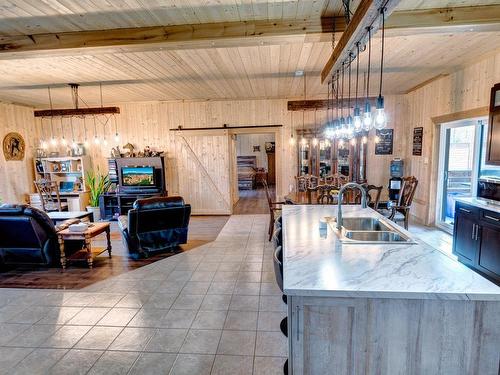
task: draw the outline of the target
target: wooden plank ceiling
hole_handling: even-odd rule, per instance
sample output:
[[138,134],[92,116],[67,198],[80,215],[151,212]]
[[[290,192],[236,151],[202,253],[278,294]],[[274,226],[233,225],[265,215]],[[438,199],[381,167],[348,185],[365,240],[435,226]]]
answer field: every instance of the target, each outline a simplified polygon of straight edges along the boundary
[[[331,53],[331,42],[286,41],[285,37],[281,44],[182,49],[156,49],[140,51],[126,49],[77,51],[64,54],[45,54],[35,57],[0,60],[0,100],[22,103],[40,107],[48,107],[47,85],[55,86],[51,94],[56,105],[71,105],[70,89],[65,85],[70,82],[81,83],[80,94],[89,105],[98,104],[99,82],[103,82],[104,104],[133,101],[209,99],[280,98],[300,98],[303,93],[303,78],[295,76],[296,71],[305,70],[308,75],[308,97],[326,96],[326,87],[320,84],[319,74]],[[170,0],[85,1],[79,0],[5,0],[0,3],[0,36],[27,35],[41,33],[219,22],[234,22],[254,20],[290,20],[311,19],[342,14],[341,0],[298,0],[290,1],[246,0],[192,1]],[[391,30],[387,32],[385,93],[402,93],[435,76],[448,73],[492,51],[492,46],[500,45],[500,30],[486,29],[456,28],[403,33]],[[403,0],[397,10],[420,9],[461,5],[491,5],[495,1],[479,1]],[[373,60],[378,61],[378,36],[375,36]],[[372,84],[374,95],[378,85]],[[364,57],[361,61],[362,68],[366,64]]]

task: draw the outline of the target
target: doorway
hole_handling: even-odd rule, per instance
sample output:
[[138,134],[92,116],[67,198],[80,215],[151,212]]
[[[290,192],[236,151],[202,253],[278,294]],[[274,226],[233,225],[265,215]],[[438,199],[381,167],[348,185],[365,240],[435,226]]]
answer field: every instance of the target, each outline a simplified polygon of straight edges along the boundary
[[237,179],[238,187],[237,185],[238,198],[233,209],[233,214],[264,214],[269,212],[268,204],[263,182],[265,181],[269,187],[271,195],[275,197],[276,175],[276,160],[275,156],[276,144],[276,140],[275,133],[250,133],[248,134],[237,134],[235,139]]
[[463,197],[471,197],[476,196],[479,170],[479,165],[481,150],[481,132],[485,119],[471,119],[441,124],[440,135],[440,146],[437,201],[436,210],[436,226],[452,234],[454,224],[455,208],[455,204],[456,198]]

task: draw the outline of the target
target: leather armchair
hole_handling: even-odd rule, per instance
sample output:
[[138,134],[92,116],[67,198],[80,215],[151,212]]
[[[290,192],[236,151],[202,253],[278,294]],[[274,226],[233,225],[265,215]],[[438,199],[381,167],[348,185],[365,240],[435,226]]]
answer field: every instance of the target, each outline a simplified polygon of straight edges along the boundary
[[162,251],[171,250],[180,244],[187,243],[188,226],[191,212],[191,205],[185,204],[183,198],[174,196],[172,197],[157,197],[138,200],[134,202],[133,209],[129,210],[127,216],[119,216],[118,221],[124,242],[128,249],[130,257],[137,259],[141,257],[147,257],[152,253]]
[[59,247],[57,239],[56,230],[52,221],[46,213],[33,207],[25,205],[2,205],[0,208],[0,264],[15,264],[19,263],[24,264],[50,265],[59,263]]

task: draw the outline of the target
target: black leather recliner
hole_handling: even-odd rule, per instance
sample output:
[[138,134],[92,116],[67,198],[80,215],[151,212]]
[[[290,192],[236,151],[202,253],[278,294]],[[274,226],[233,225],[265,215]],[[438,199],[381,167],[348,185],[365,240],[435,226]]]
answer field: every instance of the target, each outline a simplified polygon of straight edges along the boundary
[[20,263],[25,264],[50,265],[59,264],[59,247],[57,239],[56,230],[52,221],[45,212],[26,205],[2,205],[0,208],[0,264],[16,264]]
[[141,257],[147,257],[152,253],[168,250],[171,250],[180,244],[185,244],[187,241],[188,227],[191,211],[191,205],[185,204],[182,197],[171,196],[173,197],[157,197],[138,200],[134,202],[133,209],[128,211],[128,215],[119,217],[118,219],[123,238],[129,252],[130,257],[137,259]]

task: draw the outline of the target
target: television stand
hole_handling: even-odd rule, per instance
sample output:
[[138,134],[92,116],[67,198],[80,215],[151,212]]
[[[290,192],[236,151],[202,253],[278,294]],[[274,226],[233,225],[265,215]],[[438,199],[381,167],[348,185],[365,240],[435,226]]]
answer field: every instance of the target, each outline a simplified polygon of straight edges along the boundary
[[168,196],[167,192],[150,192],[144,191],[142,192],[138,191],[136,192],[129,192],[107,193],[100,197],[100,205],[101,218],[104,220],[117,220],[117,217],[121,215],[127,215],[128,211],[133,208],[133,204],[136,200],[154,197]]

